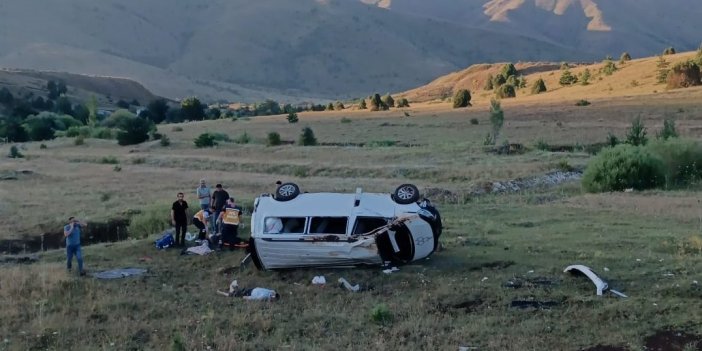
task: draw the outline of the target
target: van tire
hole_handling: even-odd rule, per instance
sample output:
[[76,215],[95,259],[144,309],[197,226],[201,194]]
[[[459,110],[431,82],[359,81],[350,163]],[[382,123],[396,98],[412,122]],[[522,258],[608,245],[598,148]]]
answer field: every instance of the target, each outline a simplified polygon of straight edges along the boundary
[[275,195],[275,199],[279,201],[289,201],[295,198],[300,194],[300,190],[298,185],[294,183],[284,183],[277,187]]
[[403,184],[395,189],[392,197],[395,202],[399,204],[408,204],[413,203],[418,201],[420,197],[418,188],[412,184]]

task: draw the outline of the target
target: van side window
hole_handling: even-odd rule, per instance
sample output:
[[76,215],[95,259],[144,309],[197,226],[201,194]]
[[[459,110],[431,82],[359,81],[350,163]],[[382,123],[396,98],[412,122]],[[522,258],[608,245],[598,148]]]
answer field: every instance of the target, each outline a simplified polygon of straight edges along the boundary
[[312,234],[346,234],[346,232],[348,221],[348,217],[313,217],[311,221],[309,233]]
[[381,217],[358,217],[355,224],[353,234],[362,234],[367,233],[373,230],[383,226],[387,225],[388,219]]
[[306,217],[279,217],[282,224],[282,230],[278,233],[289,233],[300,234],[304,233],[306,221]]

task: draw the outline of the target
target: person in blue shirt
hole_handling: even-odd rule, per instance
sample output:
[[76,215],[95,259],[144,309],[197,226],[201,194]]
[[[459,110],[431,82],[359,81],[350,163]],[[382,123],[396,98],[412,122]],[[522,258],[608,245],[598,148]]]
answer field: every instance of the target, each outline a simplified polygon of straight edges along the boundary
[[73,257],[75,254],[78,264],[78,271],[79,275],[84,276],[85,272],[83,268],[83,261],[80,243],[81,231],[87,227],[87,223],[79,220],[72,216],[68,220],[68,224],[64,226],[64,235],[66,239],[67,267],[68,271],[70,272],[72,268],[72,263]]

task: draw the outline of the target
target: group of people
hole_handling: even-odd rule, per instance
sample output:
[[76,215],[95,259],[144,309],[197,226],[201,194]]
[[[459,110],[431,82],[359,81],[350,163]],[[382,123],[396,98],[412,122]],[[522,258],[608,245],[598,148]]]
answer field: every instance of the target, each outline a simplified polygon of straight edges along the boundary
[[[211,192],[204,179],[200,179],[200,185],[194,190],[199,203],[199,210],[192,216],[192,223],[198,230],[198,240],[208,240],[211,244],[232,249],[247,246],[238,236],[238,230],[241,223],[242,209],[223,187],[220,183],[215,186],[215,190]],[[175,240],[177,246],[185,246],[185,235],[188,224],[188,204],[184,199],[184,193],[177,193],[177,200],[173,203],[171,211],[171,219],[175,229]]]

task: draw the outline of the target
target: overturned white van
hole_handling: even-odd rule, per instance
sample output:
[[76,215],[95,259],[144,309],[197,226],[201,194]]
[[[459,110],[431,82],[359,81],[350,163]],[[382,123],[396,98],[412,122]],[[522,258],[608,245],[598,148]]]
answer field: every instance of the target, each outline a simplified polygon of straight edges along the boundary
[[285,183],[278,187],[275,194],[265,194],[255,199],[251,220],[251,235],[249,250],[255,265],[260,269],[272,269],[331,266],[381,265],[388,261],[394,264],[403,264],[426,258],[436,250],[442,229],[440,214],[428,199],[421,199],[417,187],[410,184],[401,185],[392,193],[363,193],[360,188],[354,193],[300,193],[299,187],[293,183]]

